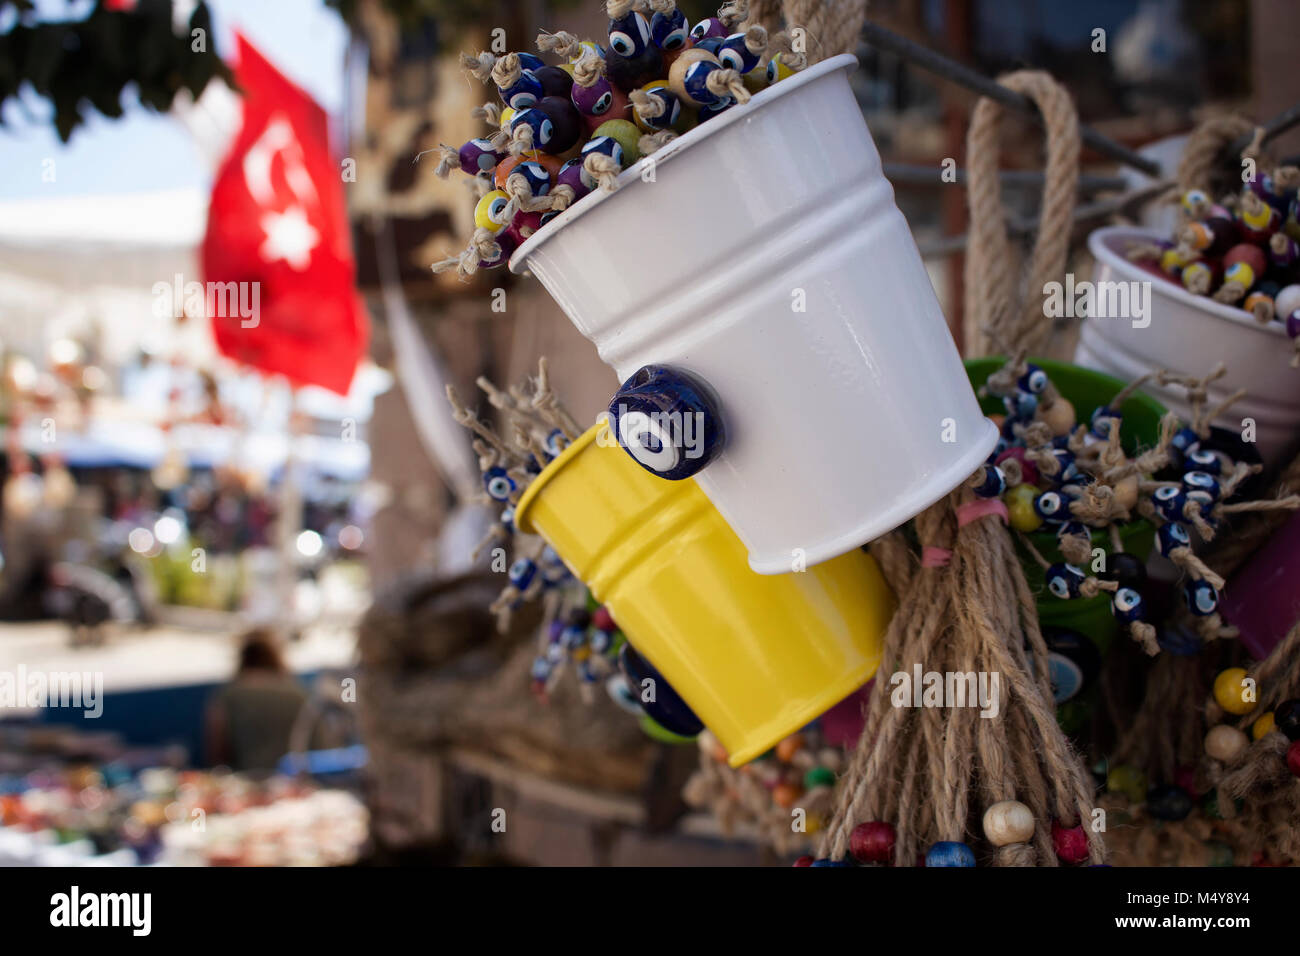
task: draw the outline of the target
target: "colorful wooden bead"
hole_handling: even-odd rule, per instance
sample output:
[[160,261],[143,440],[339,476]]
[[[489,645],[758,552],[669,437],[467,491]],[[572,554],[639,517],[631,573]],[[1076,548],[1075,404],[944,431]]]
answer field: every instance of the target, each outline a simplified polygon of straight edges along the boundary
[[689,34],[689,27],[685,14],[674,6],[670,11],[656,10],[651,17],[650,26],[652,40],[658,48],[666,52],[672,52],[685,47]]
[[707,82],[710,74],[723,68],[716,56],[697,45],[677,57],[669,71],[668,80],[670,89],[685,102],[698,107],[716,103],[729,97],[715,93],[708,88]]
[[938,867],[976,867],[976,860],[973,850],[965,843],[954,841],[938,841],[927,850],[925,857],[925,867],[929,868]]
[[1193,615],[1200,616],[1207,616],[1216,612],[1219,601],[1218,591],[1209,581],[1197,578],[1186,580],[1183,586],[1183,594],[1186,605]]
[[1286,752],[1285,757],[1286,763],[1289,770],[1294,776],[1300,777],[1300,741],[1293,741],[1289,746]]
[[1274,730],[1276,725],[1274,713],[1270,711],[1257,718],[1252,724],[1251,731],[1251,735],[1254,740],[1258,740]]
[[645,366],[633,374],[615,393],[609,405],[609,424],[620,444],[639,465],[659,477],[669,480],[681,480],[696,475],[721,453],[726,443],[726,426],[716,400],[706,383],[684,370],[668,366]]
[[784,763],[790,763],[796,754],[804,747],[805,742],[802,734],[796,733],[784,738],[776,745],[775,752],[777,759]]
[[772,789],[772,799],[778,806],[784,809],[790,809],[794,807],[804,791],[796,785],[788,782],[782,782]]
[[1186,503],[1186,495],[1181,487],[1173,485],[1164,485],[1154,490],[1151,501],[1158,514],[1168,522],[1175,522],[1183,518],[1183,508]]
[[1072,517],[1069,509],[1070,497],[1062,491],[1050,490],[1038,495],[1034,500],[1033,505],[1035,512],[1043,522],[1054,524],[1068,521]]
[[986,809],[981,825],[986,838],[994,846],[1003,846],[1015,843],[1027,843],[1032,839],[1035,828],[1035,822],[1032,812],[1028,806],[1016,800],[999,801]]
[[1022,484],[1016,486],[1008,491],[1004,500],[1007,507],[1010,524],[1016,530],[1027,533],[1037,530],[1044,521],[1037,513],[1035,506],[1037,491],[1033,485]]
[[727,29],[717,17],[710,17],[696,23],[690,32],[690,37],[697,42],[709,38],[723,39],[727,34]]
[[1059,821],[1054,820],[1052,824],[1052,834],[1053,846],[1057,856],[1061,861],[1070,864],[1080,863],[1089,858],[1088,838],[1082,825],[1067,828],[1061,825]]
[[850,854],[860,863],[888,864],[892,862],[896,836],[893,826],[888,823],[880,821],[871,821],[857,825],[850,834],[849,847]]
[[638,161],[641,155],[639,145],[641,132],[631,120],[615,118],[606,121],[596,128],[593,139],[598,140],[606,138],[611,138],[617,142],[621,148],[622,154],[620,164],[625,167]]
[[818,766],[808,769],[803,778],[803,784],[806,790],[811,790],[817,787],[833,787],[837,779],[835,772],[825,767]]
[[1284,734],[1288,739],[1293,741],[1300,740],[1300,699],[1289,699],[1279,704],[1274,710],[1275,727]]
[[[1160,526],[1157,530],[1156,544],[1160,554],[1168,559],[1174,551],[1191,546],[1190,536],[1184,527],[1176,522],[1171,521]],[[1177,490],[1181,497],[1181,489]]]
[[995,466],[983,465],[980,476],[972,487],[975,494],[980,497],[985,498],[999,497],[1006,490],[1006,479],[1001,469]]
[[637,57],[652,45],[652,33],[650,24],[641,13],[633,10],[617,18],[610,19],[608,27],[608,51],[622,57]]
[[633,109],[634,120],[639,127],[648,132],[671,129],[680,124],[683,116],[681,101],[663,82],[654,82],[641,88],[642,92],[657,102],[659,109],[656,115],[649,115],[655,110]]
[[1106,786],[1109,792],[1122,794],[1132,803],[1140,803],[1145,797],[1148,788],[1147,777],[1141,770],[1131,765],[1119,764],[1110,768],[1107,775]]
[[761,52],[756,52],[750,47],[745,33],[736,33],[728,36],[724,39],[716,55],[721,65],[725,68],[733,69],[742,74],[748,73],[758,65],[761,59]]
[[498,233],[505,229],[508,224],[505,214],[510,198],[508,194],[501,190],[492,190],[482,196],[475,207],[474,218],[475,227],[485,229],[494,234]]
[[811,867],[815,862],[813,857],[809,855],[804,855],[796,859],[792,866],[797,868],[804,867]]
[[827,858],[815,860],[811,863],[811,867],[821,867],[838,868],[851,867],[855,865],[848,861],[834,860]]
[[1217,675],[1213,685],[1213,694],[1216,701],[1223,710],[1234,715],[1244,715],[1255,708],[1255,700],[1245,698],[1250,685],[1245,682],[1248,676],[1246,669],[1237,667],[1224,670]]
[[1114,593],[1111,603],[1113,616],[1124,624],[1146,620],[1146,608],[1145,603],[1140,593],[1134,589],[1126,587],[1121,587]]
[[1207,733],[1204,743],[1206,753],[1212,758],[1224,762],[1230,762],[1236,759],[1249,746],[1249,742],[1245,734],[1238,729],[1226,724],[1221,724],[1214,727]]
[[766,69],[768,83],[772,84],[788,78],[793,75],[795,71],[791,68],[787,64],[782,53],[777,53],[770,58]]
[[510,496],[517,488],[516,482],[510,476],[507,471],[499,466],[494,466],[483,472],[483,481],[485,489],[489,495],[495,500],[504,502],[508,500]]
[[507,106],[514,110],[520,110],[528,108],[536,104],[545,94],[542,84],[535,74],[525,68],[517,80],[507,88],[498,87],[498,92],[501,99]]
[[1208,210],[1212,204],[1208,195],[1200,189],[1192,189],[1185,192],[1180,198],[1180,203],[1185,211],[1195,218],[1201,218]]
[[507,573],[509,584],[519,591],[526,591],[531,584],[537,572],[537,565],[530,559],[521,557],[512,563]]
[[1194,807],[1194,799],[1183,787],[1173,784],[1163,784],[1152,787],[1146,795],[1146,811],[1152,818],[1168,821],[1176,821],[1185,819]]

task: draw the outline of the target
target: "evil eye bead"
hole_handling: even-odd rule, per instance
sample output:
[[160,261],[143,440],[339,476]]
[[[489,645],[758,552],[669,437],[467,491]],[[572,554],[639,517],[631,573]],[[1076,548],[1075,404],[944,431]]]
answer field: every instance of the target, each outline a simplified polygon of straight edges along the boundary
[[[645,713],[663,727],[679,736],[694,737],[703,730],[703,724],[686,703],[656,669],[629,644],[624,644],[619,657],[619,662]],[[641,691],[653,687],[653,695]]]
[[680,9],[674,8],[669,14],[655,11],[650,22],[651,38],[658,48],[667,52],[675,51],[684,47],[689,35],[687,18]]
[[518,80],[508,88],[498,88],[500,97],[505,104],[515,110],[522,110],[533,106],[546,94],[543,85],[531,71],[525,69],[521,74]]
[[628,58],[640,56],[652,43],[652,33],[650,25],[641,13],[633,11],[622,17],[609,20],[609,50],[619,56]]
[[680,480],[698,473],[722,451],[727,439],[724,420],[708,386],[689,372],[669,366],[646,366],[634,373],[614,395],[609,406],[609,426],[625,451],[646,470],[667,480]]
[[571,626],[565,626],[561,633],[561,642],[566,649],[572,652],[581,648],[586,645],[586,632],[582,628]]
[[1071,515],[1069,508],[1069,498],[1058,491],[1053,490],[1044,492],[1036,497],[1033,504],[1035,514],[1043,521],[1047,523],[1059,523],[1068,521]]
[[1143,620],[1145,616],[1145,606],[1141,594],[1132,588],[1122,587],[1115,592],[1111,602],[1112,612],[1116,619],[1123,623],[1129,623]]
[[479,172],[487,172],[493,170],[504,157],[504,153],[496,149],[489,140],[480,138],[470,140],[460,147],[458,155],[461,170],[473,175]]
[[1026,419],[1032,417],[1037,409],[1039,400],[1037,395],[1024,389],[1017,389],[1014,393],[1003,398],[1003,402],[1009,416],[1013,418]]
[[1175,522],[1168,522],[1158,528],[1156,537],[1158,550],[1161,555],[1167,558],[1177,549],[1191,547],[1190,536],[1183,526]]
[[721,39],[727,37],[727,29],[717,17],[710,17],[695,24],[690,31],[690,36],[698,45],[699,41],[710,38],[716,38]]
[[1075,456],[1068,448],[1058,447],[1053,447],[1051,453],[1058,466],[1055,475],[1051,476],[1051,481],[1059,485],[1069,482],[1078,476],[1079,471],[1075,463]]
[[513,507],[507,507],[501,511],[500,520],[501,524],[506,532],[513,534],[514,530],[514,511]]
[[973,487],[974,493],[981,498],[991,498],[998,497],[1006,490],[1006,479],[1002,470],[994,465],[985,465],[982,472],[982,476],[978,483]]
[[1090,429],[1093,434],[1102,439],[1107,439],[1114,424],[1122,418],[1121,413],[1117,410],[1108,406],[1100,406],[1094,410],[1090,418]]
[[[575,200],[581,198],[589,193],[593,186],[588,183],[588,179],[583,170],[583,160],[579,157],[567,161],[559,170],[556,175],[556,186],[568,186],[573,190]],[[555,209],[543,215],[543,224],[559,213]]]
[[708,88],[707,79],[709,75],[722,67],[715,61],[709,60],[701,60],[691,64],[685,72],[683,79],[683,88],[686,94],[692,102],[707,106],[731,99],[726,96],[720,96]]
[[511,586],[520,591],[526,591],[533,581],[538,571],[535,562],[527,558],[518,558],[510,567],[508,571],[508,579]]
[[[591,138],[582,148],[580,156],[583,160],[590,153],[600,153],[610,156],[621,168],[624,164],[624,150],[617,140],[610,136],[603,135]],[[582,181],[589,191],[596,188],[598,184],[594,178],[587,174],[580,164],[581,176]]]
[[512,131],[523,125],[531,126],[533,133],[533,143],[536,148],[546,150],[554,134],[554,127],[550,118],[538,108],[526,108],[518,111],[512,120],[510,128]]
[[517,164],[511,172],[512,176],[518,174],[524,176],[534,197],[546,195],[550,191],[551,181],[550,172],[538,162],[527,161]]
[[724,39],[716,55],[723,67],[733,69],[742,74],[750,72],[758,65],[760,57],[750,51],[745,41],[745,33],[735,33]]
[[777,53],[770,58],[766,68],[767,78],[769,85],[785,79],[793,75],[795,71],[786,64],[781,53]]
[[976,860],[973,850],[965,843],[954,841],[940,841],[932,845],[927,851],[925,857],[925,867],[929,868],[942,867],[956,867],[967,868],[976,866]]
[[483,476],[484,487],[490,497],[498,501],[508,501],[510,496],[516,489],[516,483],[509,475],[506,470],[498,466],[493,466],[486,471]]
[[1184,599],[1191,613],[1197,616],[1208,616],[1217,610],[1219,598],[1218,593],[1211,583],[1203,579],[1189,579],[1183,586]]
[[528,52],[516,52],[521,68],[528,71],[536,71],[546,66],[545,62],[538,56]]
[[1086,579],[1086,575],[1078,568],[1072,565],[1061,563],[1051,565],[1046,571],[1045,578],[1048,589],[1055,597],[1064,600],[1074,599],[1079,597],[1081,593],[1081,588]]
[[531,668],[530,673],[532,680],[541,683],[547,682],[553,671],[553,667],[550,661],[544,656],[539,656],[534,659]]
[[682,107],[680,99],[665,85],[661,83],[653,83],[642,87],[642,91],[649,96],[659,99],[663,105],[663,110],[657,117],[643,116],[639,113],[635,114],[637,123],[650,131],[670,129],[678,123],[681,117]]
[[638,696],[629,684],[626,676],[622,673],[615,673],[608,678],[605,685],[607,694],[614,703],[626,712],[635,716],[641,716],[642,710]]
[[1168,522],[1175,522],[1183,518],[1183,509],[1186,503],[1186,496],[1181,487],[1170,485],[1157,488],[1152,496],[1152,501],[1158,513]]
[[563,430],[556,428],[550,431],[543,442],[544,448],[547,454],[552,458],[556,457],[564,450],[568,442]]
[[1029,364],[1025,373],[1017,379],[1017,384],[1020,389],[1035,395],[1041,395],[1046,389],[1049,383],[1049,379],[1046,372],[1041,368],[1033,364]]
[[1187,499],[1198,501],[1204,506],[1212,505],[1220,497],[1220,487],[1216,478],[1209,473],[1198,471],[1189,471],[1183,475],[1183,486]]
[[1238,261],[1227,267],[1224,272],[1225,281],[1237,282],[1245,289],[1251,288],[1255,283],[1256,277],[1255,272],[1249,263]]
[[1182,206],[1190,215],[1199,216],[1212,204],[1206,193],[1199,189],[1192,189],[1184,193],[1180,200]]
[[476,205],[474,219],[476,227],[486,229],[495,235],[505,229],[508,223],[505,217],[505,212],[509,202],[509,195],[501,190],[492,190],[484,195]]
[[1222,471],[1222,460],[1216,452],[1208,449],[1193,448],[1184,455],[1183,467],[1188,470],[1201,472],[1211,475],[1219,475]]
[[582,114],[588,116],[602,116],[610,110],[614,101],[613,86],[603,74],[588,87],[575,83],[570,92],[570,100],[575,108]]

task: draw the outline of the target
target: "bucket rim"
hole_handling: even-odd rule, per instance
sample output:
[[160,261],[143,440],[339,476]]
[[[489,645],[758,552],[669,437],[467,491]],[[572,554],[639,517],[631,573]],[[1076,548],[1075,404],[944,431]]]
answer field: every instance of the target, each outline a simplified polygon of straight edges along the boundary
[[[1272,321],[1262,326],[1255,321],[1252,315],[1241,309],[1218,302],[1207,296],[1194,295],[1177,283],[1163,280],[1151,286],[1161,294],[1206,313],[1264,334],[1282,338],[1286,337],[1285,328],[1279,323]],[[1103,262],[1130,280],[1150,281],[1151,274],[1139,268],[1107,245],[1107,240],[1119,236],[1150,241],[1159,241],[1166,238],[1156,231],[1123,226],[1106,226],[1089,233],[1088,246],[1095,260]]]
[[[748,103],[730,108],[717,117],[697,126],[678,136],[652,155],[657,166],[673,158],[709,136],[742,119],[771,100],[789,94],[821,77],[839,70],[855,71],[859,65],[856,55],[845,53],[821,61],[753,95]],[[643,165],[648,157],[643,157],[621,172],[617,178],[619,188],[611,192],[593,190],[540,229],[519,246],[509,259],[508,266],[511,272],[518,274],[525,271],[527,260],[541,244],[554,237],[557,232],[603,202],[622,192],[640,178]]]
[[599,420],[578,437],[544,468],[528,486],[515,506],[513,522],[517,529],[528,534],[538,533],[527,520],[527,513],[543,488],[553,480],[560,470],[564,468],[588,446],[594,442],[601,430],[607,428],[607,418],[603,414]]

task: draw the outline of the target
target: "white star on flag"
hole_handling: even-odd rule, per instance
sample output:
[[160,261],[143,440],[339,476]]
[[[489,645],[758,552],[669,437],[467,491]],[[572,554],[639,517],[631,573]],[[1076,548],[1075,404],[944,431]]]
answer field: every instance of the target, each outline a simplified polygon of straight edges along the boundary
[[318,243],[320,237],[318,232],[309,222],[301,206],[293,206],[282,212],[269,212],[262,216],[260,224],[267,237],[259,249],[259,254],[267,263],[282,259],[297,271],[304,271],[310,263],[311,251]]

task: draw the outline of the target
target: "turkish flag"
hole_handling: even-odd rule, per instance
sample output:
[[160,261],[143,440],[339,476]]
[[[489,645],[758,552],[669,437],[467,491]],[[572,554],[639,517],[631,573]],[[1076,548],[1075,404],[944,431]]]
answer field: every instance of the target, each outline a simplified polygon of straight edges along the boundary
[[355,286],[355,269],[339,165],[329,156],[326,113],[305,93],[274,68],[242,35],[238,35],[238,64],[233,74],[244,93],[242,125],[215,176],[201,256],[206,285],[205,299],[218,349],[226,356],[267,373],[281,374],[297,385],[318,385],[345,395],[368,343],[368,319]]

